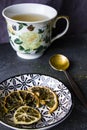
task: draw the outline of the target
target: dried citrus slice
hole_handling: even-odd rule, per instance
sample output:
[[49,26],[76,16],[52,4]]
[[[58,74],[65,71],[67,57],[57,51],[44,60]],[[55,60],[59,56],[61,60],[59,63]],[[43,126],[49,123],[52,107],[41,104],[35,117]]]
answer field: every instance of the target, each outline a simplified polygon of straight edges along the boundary
[[4,105],[4,98],[0,98],[0,118],[4,116],[7,112],[7,110]]
[[22,106],[20,107],[16,110],[14,114],[14,118],[12,119],[14,119],[14,123],[17,124],[21,124],[28,125],[36,122],[40,120],[41,119],[41,115],[40,112],[32,107],[28,106]]
[[35,96],[37,95],[33,95],[35,94],[26,90],[20,90],[18,91],[11,92],[7,97],[6,95],[5,102],[5,107],[10,111],[14,110],[21,106],[26,105],[38,107],[39,105],[39,101],[37,97]]
[[20,106],[21,104],[22,106],[22,101],[21,97],[20,97],[18,92],[17,91],[13,91],[15,92],[12,92],[8,95],[5,97],[5,106],[8,110],[9,111],[13,110]]
[[35,95],[33,94],[35,93],[29,92],[27,89],[26,91],[24,90],[20,91],[19,90],[19,94],[22,99],[23,105],[26,105],[34,107],[39,107],[39,100],[37,96]]
[[48,106],[49,110],[49,113],[51,113],[57,109],[58,105],[58,97],[54,91],[47,87],[43,86],[33,86],[35,87],[31,87],[30,90],[32,92],[37,96],[38,96],[40,105],[44,105]]

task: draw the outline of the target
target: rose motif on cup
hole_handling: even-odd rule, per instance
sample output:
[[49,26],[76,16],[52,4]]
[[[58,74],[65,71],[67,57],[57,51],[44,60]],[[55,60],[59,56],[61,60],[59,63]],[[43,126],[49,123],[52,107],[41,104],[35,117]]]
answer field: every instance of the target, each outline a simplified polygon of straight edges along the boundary
[[33,50],[37,48],[41,45],[41,37],[38,33],[32,32],[26,32],[24,33],[23,33],[19,36],[21,41],[22,41],[22,42],[21,46],[25,49],[23,50]]

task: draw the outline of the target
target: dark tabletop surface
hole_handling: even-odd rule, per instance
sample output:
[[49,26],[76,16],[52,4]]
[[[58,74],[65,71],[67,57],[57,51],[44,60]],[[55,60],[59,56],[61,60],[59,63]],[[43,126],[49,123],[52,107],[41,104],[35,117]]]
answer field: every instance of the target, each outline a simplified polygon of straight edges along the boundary
[[[87,130],[87,111],[80,102],[74,94],[70,88],[70,86],[63,72],[59,72],[55,71],[49,66],[49,62],[48,61],[50,57],[51,56],[56,53],[60,53],[63,54],[69,58],[70,62],[70,66],[68,70],[70,74],[71,74],[73,78],[79,86],[82,91],[83,92],[85,97],[87,98],[87,35],[82,35],[80,36],[72,36],[68,37],[66,36],[60,39],[59,39],[50,46],[43,56],[38,59],[30,60],[25,60],[18,57],[15,52],[12,48],[9,43],[1,44],[0,45],[0,82],[12,76],[18,75],[26,73],[37,73],[49,75],[54,77],[62,81],[70,90],[73,95],[74,102],[74,106],[72,111],[68,118],[65,120],[60,124],[50,129],[51,130]],[[9,128],[0,124],[0,130],[13,130]]]

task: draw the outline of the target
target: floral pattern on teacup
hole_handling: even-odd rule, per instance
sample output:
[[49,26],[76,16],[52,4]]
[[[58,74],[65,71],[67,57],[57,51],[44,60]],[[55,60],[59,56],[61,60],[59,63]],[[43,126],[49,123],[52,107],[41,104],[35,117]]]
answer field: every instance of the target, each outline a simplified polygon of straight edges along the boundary
[[16,23],[15,25],[13,24],[8,24],[7,22],[8,27],[8,31],[11,45],[12,45],[14,49],[20,52],[25,53],[35,53],[42,52],[49,46],[50,40],[50,29],[49,24],[44,26],[43,28],[39,27],[37,28],[33,25],[28,25],[25,23]]
[[23,42],[21,46],[25,49],[23,50],[29,50],[27,49],[33,50],[37,48],[41,45],[41,37],[38,33],[32,32],[25,32],[24,34],[23,32],[21,36],[20,34],[20,38],[22,42]]

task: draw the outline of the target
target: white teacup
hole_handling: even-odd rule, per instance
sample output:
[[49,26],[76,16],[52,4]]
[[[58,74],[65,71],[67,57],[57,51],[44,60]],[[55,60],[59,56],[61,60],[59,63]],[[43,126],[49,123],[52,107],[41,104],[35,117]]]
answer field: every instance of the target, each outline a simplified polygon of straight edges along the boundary
[[[28,3],[25,3],[21,4],[17,4],[10,6],[6,8],[2,11],[2,14],[6,20],[7,24],[7,26],[9,37],[10,42],[12,46],[17,53],[18,56],[25,59],[32,59],[39,58],[44,52],[51,44],[53,41],[63,36],[67,31],[69,27],[69,21],[66,16],[62,16],[58,17],[57,11],[53,8],[49,6],[41,4]],[[53,38],[53,39],[51,38],[52,30],[53,27],[56,27],[56,22],[62,18],[66,20],[66,25],[65,30]]]

